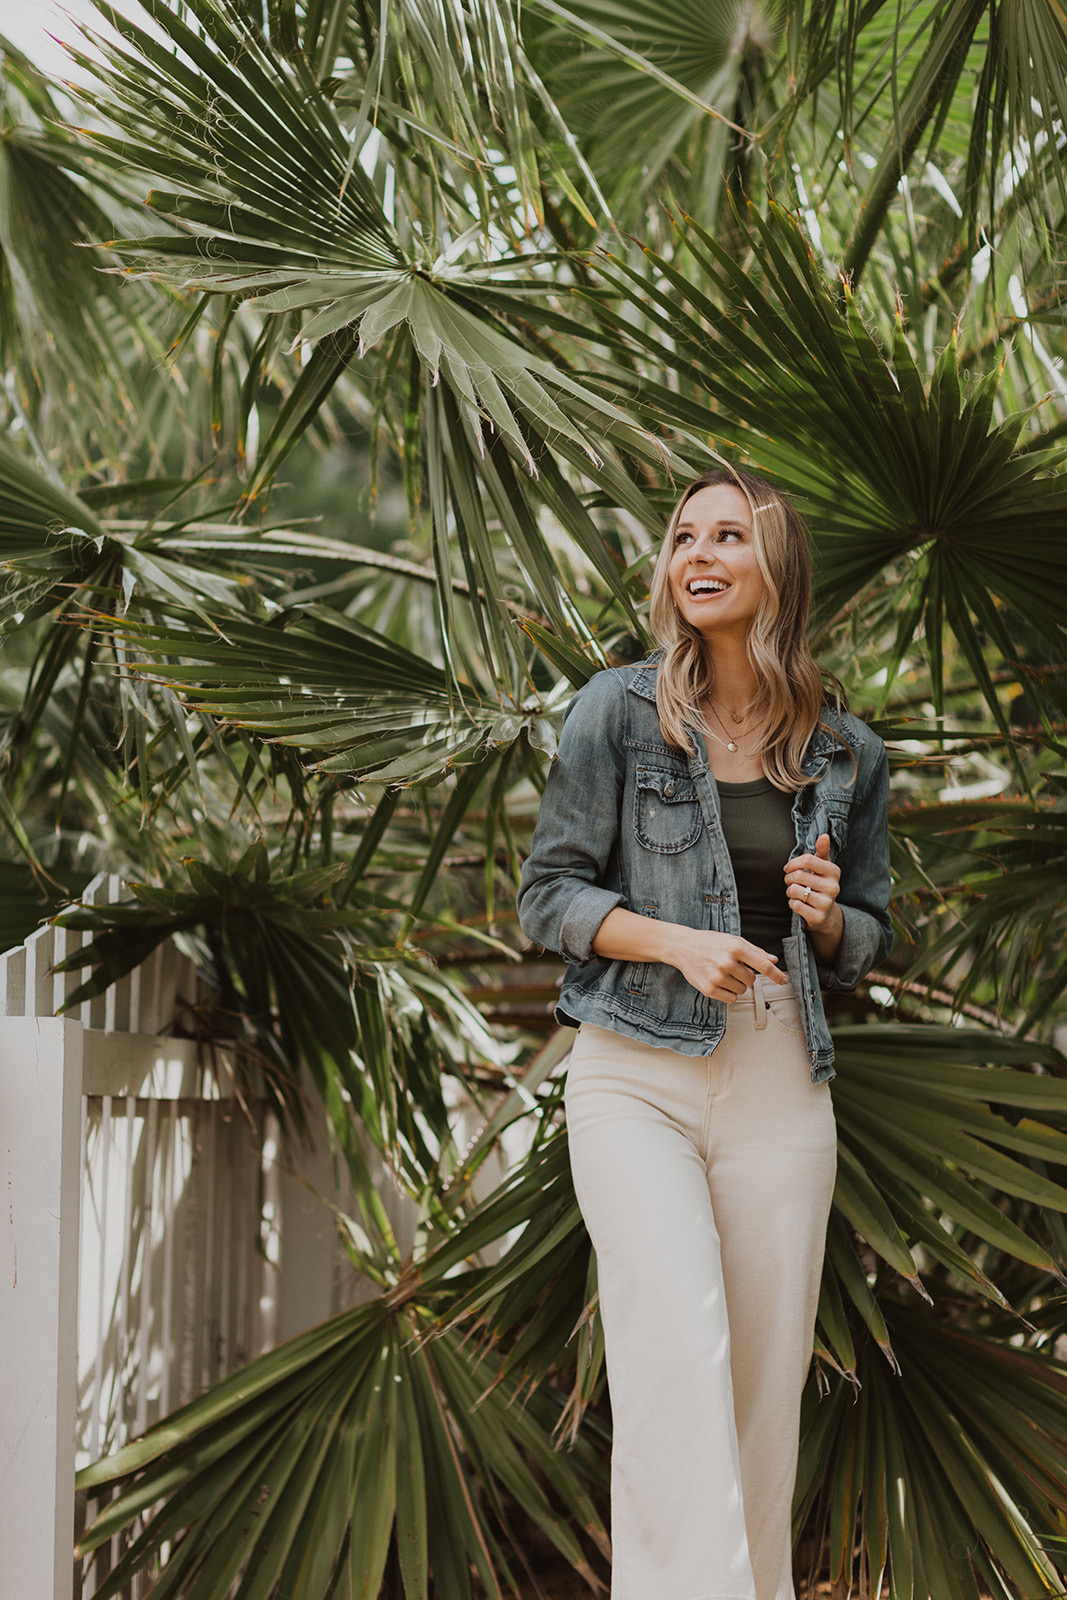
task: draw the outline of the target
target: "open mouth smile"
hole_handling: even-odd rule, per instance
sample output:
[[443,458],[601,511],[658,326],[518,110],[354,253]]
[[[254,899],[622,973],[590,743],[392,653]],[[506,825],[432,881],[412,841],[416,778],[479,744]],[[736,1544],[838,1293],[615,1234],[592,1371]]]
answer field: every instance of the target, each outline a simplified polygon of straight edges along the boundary
[[687,591],[691,596],[698,597],[704,595],[724,593],[731,585],[725,581],[712,578],[693,578],[686,586]]

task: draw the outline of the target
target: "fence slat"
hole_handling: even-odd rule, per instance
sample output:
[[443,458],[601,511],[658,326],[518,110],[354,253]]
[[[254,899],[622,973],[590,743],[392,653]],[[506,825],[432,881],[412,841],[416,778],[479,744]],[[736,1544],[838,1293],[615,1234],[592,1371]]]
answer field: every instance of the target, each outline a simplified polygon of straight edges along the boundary
[[2,1217],[3,1247],[0,1271],[0,1538],[4,1591],[12,1596],[70,1600],[73,1584],[72,1549],[74,1533],[74,1441],[81,1109],[81,1027],[74,1021],[32,1017],[4,1019],[0,1026],[0,1128],[4,1128],[5,1200]]
[[41,1018],[54,1016],[52,968],[55,930],[48,925],[39,929],[26,940],[24,947],[26,961],[25,1014]]
[[24,947],[20,947],[0,957],[0,1015],[8,1017],[25,1015],[26,971],[26,953]]
[[144,1135],[145,1152],[144,1207],[141,1232],[140,1267],[139,1341],[136,1384],[135,1434],[140,1435],[148,1426],[148,1398],[150,1357],[149,1336],[151,1308],[154,1202],[157,1138],[156,1138],[158,1102],[152,1099],[148,1105],[148,1113]]
[[[89,1446],[92,1459],[99,1457],[101,1444],[101,1414],[103,1407],[104,1358],[106,1301],[106,1281],[102,1271],[98,1275],[94,1378],[93,1380]],[[110,1164],[112,1137],[111,1097],[105,1096],[102,1103],[99,1131],[100,1158],[97,1167],[99,1175],[99,1236],[106,1241],[108,1234],[108,1207]]]

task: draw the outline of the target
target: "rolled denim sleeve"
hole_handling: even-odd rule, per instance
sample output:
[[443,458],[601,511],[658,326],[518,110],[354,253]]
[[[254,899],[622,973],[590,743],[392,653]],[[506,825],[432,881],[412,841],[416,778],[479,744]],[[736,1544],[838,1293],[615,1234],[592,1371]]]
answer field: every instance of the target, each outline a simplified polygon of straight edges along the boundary
[[849,991],[889,953],[894,939],[888,908],[891,888],[888,837],[888,762],[883,744],[869,733],[875,756],[867,771],[859,770],[856,783],[863,785],[852,804],[846,845],[838,858],[841,875],[839,903],[844,919],[844,933],[832,966],[815,963],[821,987],[827,990]]
[[592,943],[607,913],[626,901],[618,881],[618,840],[625,771],[625,688],[616,672],[607,671],[594,676],[570,702],[565,713],[557,754],[550,768],[528,859],[523,866],[517,902],[521,928],[530,940],[561,953],[570,963],[585,964],[596,958]]

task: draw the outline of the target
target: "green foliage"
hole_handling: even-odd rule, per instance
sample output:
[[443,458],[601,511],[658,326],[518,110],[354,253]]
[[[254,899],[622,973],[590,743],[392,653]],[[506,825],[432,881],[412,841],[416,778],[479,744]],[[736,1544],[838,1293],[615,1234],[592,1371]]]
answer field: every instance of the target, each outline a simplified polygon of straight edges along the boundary
[[[1067,1091],[1064,1080],[1065,685],[1063,135],[1067,31],[1044,1],[922,0],[918,5],[627,5],[610,0],[349,0],[252,6],[241,0],[146,0],[137,16],[97,1],[118,39],[78,49],[84,130],[25,59],[3,46],[0,70],[0,560],[0,802],[8,942],[104,868],[122,874],[130,899],[62,910],[91,996],[172,935],[194,955],[216,998],[194,1024],[299,1134],[309,1090],[321,1098],[357,1199],[339,1227],[376,1299],[261,1359],[83,1476],[85,1487],[116,1487],[82,1545],[130,1534],[105,1594],[148,1572],[155,1597],[515,1593],[531,1528],[594,1587],[599,1580],[607,1445],[595,1270],[570,1183],[559,1099],[565,1033],[534,1042],[490,998],[530,995],[510,900],[562,706],[592,671],[642,653],[651,551],[680,481],[724,452],[794,491],[816,539],[819,654],[891,744],[897,952],[855,997],[836,1000],[840,1160],[794,1510],[812,1577],[898,1599],[1054,1595],[1067,1579],[1062,1275],[1067,1265]],[[373,1183],[382,1160],[419,1208],[414,1252],[402,1257]],[[530,1151],[478,1205],[474,1175],[516,1123]],[[306,521],[321,460],[346,464],[328,537]],[[484,1107],[484,1131],[460,1153],[450,1108],[463,1095]]]
[[[798,1519],[811,1514],[828,1550],[830,1579],[842,1583],[858,1570],[874,1594],[883,1583],[891,1596],[925,1593],[977,1597],[989,1593],[1007,1600],[1059,1592],[1063,1583],[1061,1499],[1064,1469],[1063,1430],[1067,1407],[1067,1367],[1051,1357],[947,1325],[909,1305],[887,1307],[901,1367],[899,1377],[875,1354],[866,1353],[856,1387],[837,1379],[820,1398],[810,1386],[805,1398],[797,1504]],[[858,1562],[853,1547],[857,1530],[861,1540]]]
[[[944,709],[944,633],[950,628],[995,717],[1007,726],[985,657],[989,641],[1010,661],[1019,653],[1011,618],[1020,617],[1054,660],[1064,645],[1061,534],[1067,499],[1054,451],[1016,450],[1026,417],[996,418],[997,369],[972,388],[963,388],[955,337],[943,348],[927,386],[899,326],[889,354],[873,336],[847,283],[837,294],[826,283],[797,221],[772,204],[767,219],[750,213],[752,255],[742,264],[694,222],[685,229],[681,262],[650,256],[659,281],[641,351],[662,371],[671,368],[672,388],[635,385],[635,401],[650,417],[679,409],[674,384],[684,389],[687,426],[745,450],[755,465],[805,498],[816,530],[822,615],[831,616],[873,586],[888,568],[898,577],[896,638],[886,689],[920,628],[936,710]],[[637,267],[611,281],[635,283]]]
[[[383,1588],[412,1597],[470,1600],[475,1574],[487,1595],[498,1597],[515,1581],[507,1507],[516,1499],[578,1573],[592,1570],[560,1504],[603,1546],[607,1537],[587,1488],[588,1477],[603,1478],[589,1444],[573,1456],[556,1452],[549,1439],[553,1403],[548,1393],[521,1404],[513,1381],[498,1378],[499,1359],[484,1351],[474,1363],[455,1333],[440,1331],[420,1303],[433,1277],[429,1262],[419,1284],[398,1283],[389,1293],[264,1356],[81,1479],[86,1488],[124,1479],[130,1484],[96,1523],[80,1548],[86,1553],[166,1493],[166,1504],[149,1515],[144,1532],[98,1590],[102,1600],[114,1595],[181,1530],[196,1524],[196,1537],[184,1537],[155,1587],[158,1597],[195,1593],[218,1600],[235,1592],[244,1600],[284,1593],[296,1600],[320,1600],[325,1595],[373,1600]],[[250,1522],[256,1531],[255,1553],[249,1562]]]

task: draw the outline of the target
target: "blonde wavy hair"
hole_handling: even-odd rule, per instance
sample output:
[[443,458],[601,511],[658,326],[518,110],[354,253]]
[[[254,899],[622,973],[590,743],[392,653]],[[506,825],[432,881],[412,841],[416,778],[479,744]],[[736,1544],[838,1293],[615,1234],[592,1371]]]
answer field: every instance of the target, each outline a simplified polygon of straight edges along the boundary
[[688,753],[691,749],[687,728],[711,732],[702,707],[715,685],[712,658],[700,633],[681,617],[670,590],[669,570],[678,522],[687,500],[704,488],[723,486],[741,489],[751,506],[756,556],[765,591],[749,628],[747,648],[758,686],[753,708],[767,728],[761,756],[765,775],[776,788],[790,792],[813,781],[800,765],[813,732],[821,726],[842,744],[841,736],[821,718],[828,697],[842,710],[844,701],[840,683],[814,661],[807,638],[811,601],[811,559],[807,529],[793,505],[768,482],[750,473],[726,466],[710,470],[688,486],[674,509],[654,569],[650,593],[650,629],[662,652],[657,675],[657,707],[664,737],[669,744]]

